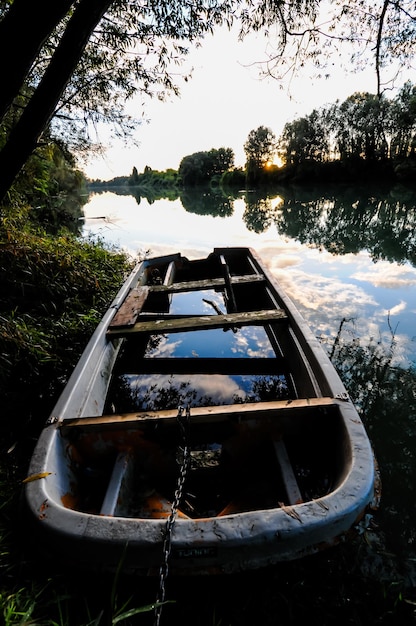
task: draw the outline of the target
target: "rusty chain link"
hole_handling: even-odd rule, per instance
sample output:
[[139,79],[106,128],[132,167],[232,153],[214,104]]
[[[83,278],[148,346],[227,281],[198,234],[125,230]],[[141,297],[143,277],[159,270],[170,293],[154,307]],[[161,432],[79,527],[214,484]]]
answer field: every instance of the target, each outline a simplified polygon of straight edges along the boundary
[[180,462],[180,469],[170,513],[166,523],[163,546],[163,560],[159,572],[159,589],[156,600],[155,613],[155,626],[159,626],[160,622],[163,604],[166,592],[166,582],[168,574],[172,540],[172,534],[176,519],[179,506],[182,498],[184,485],[188,470],[190,458],[189,432],[190,416],[190,408],[188,404],[184,415],[184,409],[181,405],[178,408],[177,420],[181,430],[182,440],[182,459]]

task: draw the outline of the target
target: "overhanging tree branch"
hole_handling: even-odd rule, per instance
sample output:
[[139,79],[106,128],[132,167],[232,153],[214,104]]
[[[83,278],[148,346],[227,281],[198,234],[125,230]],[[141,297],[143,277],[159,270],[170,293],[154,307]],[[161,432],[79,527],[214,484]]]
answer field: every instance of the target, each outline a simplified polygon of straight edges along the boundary
[[384,27],[384,23],[387,11],[390,0],[384,0],[382,10],[379,17],[377,37],[375,55],[375,62],[377,81],[377,96],[380,97],[381,95],[381,50],[383,31]]
[[[39,0],[27,2],[27,0],[14,0],[7,12],[0,22],[0,58],[4,60],[0,65],[0,82],[1,86],[0,97],[0,121],[2,120],[18,91],[22,86],[26,77],[40,50],[52,31],[68,12],[74,0]],[[18,32],[19,37],[12,35]],[[13,62],[5,61],[12,58]]]
[[68,23],[67,27],[46,71],[40,83],[11,133],[6,144],[0,152],[0,202],[4,197],[15,178],[35,148],[39,137],[51,119],[61,96],[73,73],[84,51],[93,30],[114,0],[80,0]]

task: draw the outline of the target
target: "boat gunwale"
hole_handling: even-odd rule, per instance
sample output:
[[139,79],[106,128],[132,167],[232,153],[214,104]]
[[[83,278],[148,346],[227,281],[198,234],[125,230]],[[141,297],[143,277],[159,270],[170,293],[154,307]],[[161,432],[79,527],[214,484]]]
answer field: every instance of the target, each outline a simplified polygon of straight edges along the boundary
[[[338,407],[350,449],[349,469],[333,492],[316,499],[285,507],[247,511],[211,518],[177,519],[173,544],[176,549],[187,549],[197,540],[204,546],[216,546],[221,536],[221,546],[226,543],[224,561],[219,566],[228,569],[239,556],[232,551],[241,549],[249,538],[255,544],[269,546],[272,553],[261,558],[263,564],[285,560],[284,556],[279,555],[287,540],[292,558],[314,552],[329,537],[331,543],[357,523],[373,501],[376,474],[374,455],[363,424],[353,404],[345,396],[345,388],[326,354],[292,301],[281,289],[276,280],[261,263],[256,253],[250,248],[220,248],[213,251],[243,250],[252,257],[281,302],[300,345],[313,369],[318,368],[322,378],[328,382],[328,391],[323,398],[299,399],[299,403],[326,404]],[[29,467],[29,474],[41,477],[25,484],[26,503],[33,522],[44,530],[77,541],[103,545],[110,538],[118,545],[124,545],[128,542],[136,556],[143,546],[161,545],[166,519],[122,518],[85,513],[68,508],[54,495],[57,476],[51,469],[50,460],[56,453],[57,438],[76,425],[88,426],[88,419],[96,425],[115,418],[102,415],[103,403],[86,404],[85,397],[100,375],[100,366],[107,357],[110,364],[122,339],[110,339],[107,334],[108,328],[126,296],[137,285],[144,268],[151,267],[153,259],[140,262],[129,276],[93,334],[83,353],[40,436]],[[213,562],[209,557],[196,560],[195,571],[205,571]],[[165,258],[181,260],[181,254],[158,257],[157,262]],[[139,527],[145,530],[143,539],[139,540],[137,533]],[[244,405],[230,405],[241,412]],[[88,383],[82,378],[86,373],[91,375]],[[200,408],[194,407],[191,412],[197,415]],[[208,413],[211,407],[203,407],[202,411]],[[304,531],[307,525],[311,530],[311,535]],[[173,415],[168,414],[165,419],[173,419]],[[201,541],[201,531],[206,539]]]

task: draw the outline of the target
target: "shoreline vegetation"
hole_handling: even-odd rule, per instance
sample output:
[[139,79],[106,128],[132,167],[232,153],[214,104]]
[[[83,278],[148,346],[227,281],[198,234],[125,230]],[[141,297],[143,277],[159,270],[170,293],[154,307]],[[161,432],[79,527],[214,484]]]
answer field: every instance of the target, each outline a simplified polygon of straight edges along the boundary
[[119,186],[128,186],[138,188],[144,191],[174,193],[178,190],[204,185],[219,187],[225,192],[231,194],[243,189],[261,188],[271,190],[277,186],[316,183],[355,183],[380,182],[393,184],[398,183],[414,183],[416,179],[416,86],[407,81],[393,99],[357,92],[353,94],[343,102],[338,102],[313,110],[310,114],[286,123],[280,136],[276,137],[272,129],[262,126],[252,130],[243,146],[246,159],[244,168],[234,166],[235,155],[232,149],[223,147],[194,153],[183,157],[177,170],[158,171],[146,166],[141,174],[134,166],[130,175],[119,176],[107,181],[97,179],[88,181],[89,187],[96,190]]
[[310,161],[301,165],[283,166],[269,166],[262,174],[261,181],[248,186],[246,171],[241,168],[230,170],[222,174],[194,185],[184,185],[178,171],[170,169],[164,171],[154,170],[147,166],[143,172],[139,173],[133,167],[133,172],[128,176],[118,176],[110,180],[86,180],[87,189],[93,193],[101,193],[109,190],[122,195],[133,195],[140,203],[140,198],[144,197],[150,202],[166,198],[171,201],[191,195],[201,189],[225,198],[236,198],[247,192],[256,191],[262,196],[272,195],[293,188],[324,188],[346,188],[352,185],[361,185],[378,186],[384,189],[401,185],[411,188],[416,187],[416,159],[411,158],[399,164],[389,161],[378,163],[369,163],[362,159],[322,163]]
[[86,181],[89,190],[99,192],[119,188],[134,189],[140,191],[142,196],[176,198],[184,190],[204,185],[220,189],[225,195],[232,195],[252,187],[272,193],[276,188],[295,185],[310,184],[320,185],[343,184],[367,184],[380,183],[384,186],[388,185],[416,183],[416,156],[399,161],[388,160],[369,162],[361,158],[322,162],[310,160],[302,163],[280,166],[270,165],[261,170],[257,180],[248,185],[247,172],[242,167],[228,170],[211,178],[207,177],[194,183],[192,180],[184,184],[179,170],[168,169],[164,171],[154,170],[147,165],[141,174],[134,168],[130,175],[116,177],[109,180],[91,179]]
[[[180,199],[185,209],[194,212],[209,212],[214,211],[220,214],[229,212],[231,200],[254,193],[257,197],[278,196],[285,197],[294,190],[309,189],[334,192],[354,186],[367,187],[380,190],[391,190],[398,188],[416,189],[416,157],[410,156],[398,162],[388,159],[378,162],[369,162],[362,158],[326,162],[308,161],[303,163],[282,166],[270,165],[261,168],[255,181],[249,184],[247,169],[235,168],[213,176],[200,177],[200,167],[198,180],[193,181],[192,172],[185,185],[180,170],[171,169],[164,171],[154,170],[147,166],[142,173],[138,173],[135,167],[129,176],[120,176],[104,181],[98,179],[86,181],[87,189],[93,193],[113,192],[120,195],[132,195],[139,205],[143,197],[151,204],[156,200],[165,199],[172,201]],[[207,153],[199,153],[190,156],[200,158],[217,151],[212,150]],[[201,207],[200,189],[204,189],[205,206]]]

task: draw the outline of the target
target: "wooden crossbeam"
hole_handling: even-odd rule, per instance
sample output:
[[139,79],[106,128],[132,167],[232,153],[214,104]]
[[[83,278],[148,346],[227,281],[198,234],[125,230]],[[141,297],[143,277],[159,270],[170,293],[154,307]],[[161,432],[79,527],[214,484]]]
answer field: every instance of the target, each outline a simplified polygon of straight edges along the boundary
[[285,312],[280,309],[272,309],[274,310],[255,311],[218,315],[191,316],[183,318],[172,318],[166,317],[151,321],[140,321],[130,327],[114,328],[109,328],[107,335],[111,337],[124,337],[140,333],[158,334],[197,330],[203,330],[219,328],[228,328],[243,325],[262,325],[270,323],[282,321],[287,319]]
[[[246,419],[286,417],[297,417],[304,416],[309,412],[314,416],[318,410],[332,410],[339,406],[339,401],[329,397],[288,400],[279,400],[268,402],[260,402],[241,404],[195,407],[191,408],[191,423],[209,423],[222,422],[231,419]],[[167,424],[176,423],[178,410],[162,410],[160,411],[144,411],[132,413],[77,418],[62,421],[59,425],[62,433],[66,435],[74,428],[80,428],[84,431],[91,430],[132,428],[136,426],[142,427],[160,421]]]
[[[212,289],[217,289],[226,288],[228,283],[237,285],[265,281],[264,275],[252,274],[235,277],[228,277],[228,282],[225,278],[221,278],[200,280],[180,282],[168,284],[138,286],[132,289],[125,299],[111,322],[110,329],[134,325],[143,307],[150,292],[157,293],[171,294]],[[173,273],[173,262],[170,267]]]
[[100,515],[108,515],[112,516],[115,515],[121,490],[122,490],[123,482],[130,468],[131,461],[129,453],[125,451],[121,451],[117,457],[115,463],[101,508]]
[[[169,285],[158,285],[150,286],[151,291],[156,293],[160,292],[167,293],[175,293],[213,289],[218,289],[226,286],[226,282],[225,278],[209,278],[211,279],[196,280],[192,281],[176,282]],[[233,276],[230,278],[231,284],[235,285],[258,282],[264,282],[265,278],[264,275],[256,274],[248,274],[250,275],[237,276]]]
[[131,356],[126,354],[120,362],[119,369],[125,374],[214,374],[255,375],[276,375],[285,373],[285,361],[284,357],[268,358],[218,358],[212,357],[153,358],[137,359],[137,355],[133,354]]

